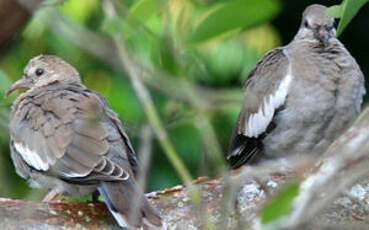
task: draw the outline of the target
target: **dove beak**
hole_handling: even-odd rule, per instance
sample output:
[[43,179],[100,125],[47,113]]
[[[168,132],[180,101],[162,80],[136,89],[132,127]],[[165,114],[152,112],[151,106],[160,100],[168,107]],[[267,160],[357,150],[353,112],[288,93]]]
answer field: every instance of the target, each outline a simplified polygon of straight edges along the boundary
[[10,94],[15,90],[21,88],[27,88],[28,86],[27,82],[26,81],[23,76],[23,78],[22,78],[14,83],[11,87],[6,90],[5,89],[4,96],[6,97]]
[[317,38],[325,45],[327,45],[328,41],[330,38],[330,34],[328,30],[325,27],[321,26],[323,27],[319,27],[317,31]]

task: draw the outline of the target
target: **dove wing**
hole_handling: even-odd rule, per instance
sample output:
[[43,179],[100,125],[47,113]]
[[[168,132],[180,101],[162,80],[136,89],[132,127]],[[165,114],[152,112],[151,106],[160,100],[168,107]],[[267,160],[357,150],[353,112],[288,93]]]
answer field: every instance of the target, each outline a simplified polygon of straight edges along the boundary
[[127,161],[126,153],[120,153],[122,138],[114,123],[106,113],[104,103],[97,94],[91,92],[80,86],[69,86],[62,89],[51,89],[33,93],[19,101],[15,106],[11,124],[12,147],[31,168],[71,181],[76,180],[80,182],[93,183],[99,180],[113,181],[127,179],[132,172],[128,164],[117,164],[113,156],[117,158],[119,162]]
[[228,156],[227,158],[233,168],[236,168],[247,162],[252,162],[260,156],[262,152],[262,141],[264,134],[273,128],[273,119],[279,110],[283,108],[288,95],[288,90],[293,77],[291,73],[287,52],[284,48],[278,48],[269,52],[258,62],[256,66],[249,75],[244,87],[244,97],[243,106],[238,118],[238,122],[231,139]]

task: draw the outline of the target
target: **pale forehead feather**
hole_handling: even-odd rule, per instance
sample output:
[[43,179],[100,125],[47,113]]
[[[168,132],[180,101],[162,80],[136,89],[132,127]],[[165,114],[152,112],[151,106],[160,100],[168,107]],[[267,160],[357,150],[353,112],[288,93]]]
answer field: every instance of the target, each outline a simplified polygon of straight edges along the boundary
[[69,72],[74,74],[72,75],[78,75],[78,71],[72,66],[59,57],[52,55],[40,55],[31,59],[25,68],[24,72],[27,73],[32,73],[38,68],[43,68],[49,71],[58,72]]
[[306,8],[303,14],[303,20],[306,19],[314,26],[319,25],[332,25],[334,21],[334,19],[326,14],[327,7],[317,4],[313,4],[315,5],[310,5],[310,6]]

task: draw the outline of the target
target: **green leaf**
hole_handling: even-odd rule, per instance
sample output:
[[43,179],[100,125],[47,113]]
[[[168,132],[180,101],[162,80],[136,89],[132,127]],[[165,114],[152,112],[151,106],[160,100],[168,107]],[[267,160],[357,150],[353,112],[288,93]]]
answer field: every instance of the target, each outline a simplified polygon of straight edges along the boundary
[[99,4],[100,1],[96,0],[82,0],[78,1],[64,1],[66,2],[60,5],[61,11],[65,13],[70,18],[76,22],[78,22],[82,24],[84,24],[90,19],[91,15],[94,11],[100,7]]
[[118,33],[124,25],[122,21],[119,17],[110,18],[106,17],[103,22],[102,25],[102,31],[108,34],[109,35],[114,35]]
[[159,7],[158,0],[140,0],[130,8],[130,11],[129,16],[141,21],[142,22],[144,22],[151,17],[151,16],[156,14],[159,13]]
[[326,10],[326,14],[332,17],[336,18],[340,18],[342,14],[341,12],[341,8],[342,9],[340,5],[335,5],[330,7]]
[[118,14],[112,18],[105,18],[102,28],[103,31],[111,35],[119,32],[122,33],[125,39],[130,39],[131,35],[138,31],[138,27],[147,26],[147,24],[152,23],[153,16],[159,14],[163,8],[161,4],[164,4],[166,0],[140,0],[135,3],[128,11],[124,4],[118,3],[116,6]]
[[146,24],[149,20],[152,17],[159,14],[162,8],[161,6],[162,4],[162,0],[139,0],[129,9],[129,13],[127,19],[128,21],[127,25],[124,30],[123,33],[126,37],[130,37],[133,32],[133,31],[137,30],[137,22],[144,24]]
[[174,42],[170,37],[168,34],[164,33],[162,36],[160,44],[160,62],[163,68],[170,73],[176,75],[179,71],[181,66],[177,59],[176,52],[173,42]]
[[274,0],[235,0],[233,1],[229,1],[215,5],[204,12],[200,17],[200,21],[195,28],[193,33],[190,35],[189,40],[193,42],[200,42],[228,31],[238,28],[248,28],[265,22],[273,18],[278,13],[280,6],[278,2]]
[[369,0],[345,0],[339,5],[335,5],[327,9],[327,13],[328,15],[336,18],[340,18],[340,21],[337,30],[337,36],[339,36],[347,26],[349,23],[358,12],[363,5],[369,1]]
[[291,210],[294,199],[298,194],[299,192],[299,183],[293,183],[288,185],[287,185],[283,190],[274,197],[272,201],[265,205],[263,209],[262,208],[261,217],[262,223],[268,223],[288,214]]

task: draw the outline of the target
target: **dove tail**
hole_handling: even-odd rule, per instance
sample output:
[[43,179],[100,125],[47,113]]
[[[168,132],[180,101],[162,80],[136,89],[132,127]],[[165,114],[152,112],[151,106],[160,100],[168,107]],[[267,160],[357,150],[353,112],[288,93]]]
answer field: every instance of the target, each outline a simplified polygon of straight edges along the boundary
[[162,222],[160,217],[156,210],[154,209],[146,198],[144,194],[134,181],[130,180],[125,181],[113,182],[102,182],[98,189],[99,193],[103,196],[105,202],[109,210],[112,214],[119,225],[123,227],[139,228],[145,224],[158,229],[162,229]]
[[231,140],[229,146],[227,160],[231,168],[232,169],[236,169],[246,164],[257,164],[261,159],[267,157],[263,153],[263,142],[262,144],[263,137],[253,138],[247,137],[242,134],[237,134],[237,126],[232,135]]

